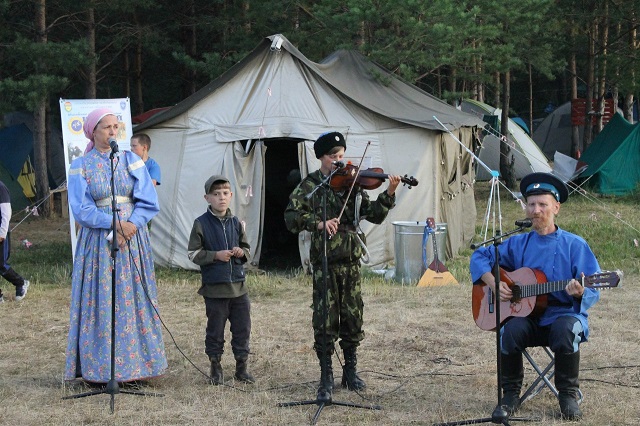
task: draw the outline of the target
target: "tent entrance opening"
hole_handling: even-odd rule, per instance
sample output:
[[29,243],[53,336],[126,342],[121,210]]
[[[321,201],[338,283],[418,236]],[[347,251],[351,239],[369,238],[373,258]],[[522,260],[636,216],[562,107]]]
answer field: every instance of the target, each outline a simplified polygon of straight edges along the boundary
[[296,268],[300,266],[300,258],[298,246],[298,236],[288,231],[284,222],[284,212],[289,200],[289,196],[301,180],[297,144],[301,141],[296,139],[267,139],[265,143],[266,148],[265,159],[265,180],[264,221],[262,243],[262,250],[260,258],[260,268],[270,270]]

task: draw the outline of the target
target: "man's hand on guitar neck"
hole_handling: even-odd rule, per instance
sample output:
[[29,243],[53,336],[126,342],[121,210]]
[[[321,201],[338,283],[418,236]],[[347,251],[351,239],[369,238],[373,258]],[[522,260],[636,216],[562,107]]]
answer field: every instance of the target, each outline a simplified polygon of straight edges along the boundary
[[[501,301],[507,301],[512,300],[513,294],[510,288],[506,282],[500,280],[500,288],[499,295]],[[482,275],[481,279],[495,294],[495,277],[491,272],[487,272]]]
[[570,295],[577,299],[583,298],[582,297],[584,292],[584,288],[582,284],[578,281],[576,279],[572,279],[569,283],[565,288],[565,291]]

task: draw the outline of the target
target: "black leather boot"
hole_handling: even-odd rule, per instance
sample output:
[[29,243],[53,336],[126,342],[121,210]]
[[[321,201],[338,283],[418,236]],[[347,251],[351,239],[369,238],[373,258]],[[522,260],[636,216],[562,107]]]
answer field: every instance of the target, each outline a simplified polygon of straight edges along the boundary
[[241,355],[236,357],[236,366],[235,379],[245,383],[254,383],[255,381],[254,377],[249,373],[247,371],[248,354],[244,354],[246,355]]
[[579,378],[580,351],[570,354],[555,354],[555,384],[558,391],[558,399],[562,417],[568,420],[580,420],[583,416],[578,404]]
[[501,371],[502,393],[502,405],[509,416],[513,415],[520,408],[520,393],[522,385],[524,373],[522,354],[517,354],[509,355],[501,354]]
[[333,351],[329,350],[326,354],[323,354],[322,350],[316,350],[316,352],[319,362],[321,370],[320,386],[327,390],[328,392],[332,392],[334,388],[334,378],[332,366],[332,359]]
[[345,361],[343,368],[342,387],[346,387],[350,390],[355,391],[363,390],[366,386],[365,382],[358,376],[356,368],[357,362],[356,347],[352,347],[343,349]]
[[223,372],[220,361],[221,361],[221,355],[215,355],[210,357],[210,364],[211,362],[210,371],[210,382],[214,385],[218,385],[223,383]]

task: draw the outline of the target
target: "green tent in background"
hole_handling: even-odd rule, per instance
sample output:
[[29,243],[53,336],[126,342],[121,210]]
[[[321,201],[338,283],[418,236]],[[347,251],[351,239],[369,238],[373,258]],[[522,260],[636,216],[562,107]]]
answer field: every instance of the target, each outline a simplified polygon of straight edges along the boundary
[[584,152],[579,160],[588,164],[587,169],[579,175],[579,179],[586,180],[588,186],[597,192],[604,194],[617,195],[625,195],[637,188],[640,182],[640,128],[638,124],[631,124],[617,112],[611,120],[603,129],[593,142]]

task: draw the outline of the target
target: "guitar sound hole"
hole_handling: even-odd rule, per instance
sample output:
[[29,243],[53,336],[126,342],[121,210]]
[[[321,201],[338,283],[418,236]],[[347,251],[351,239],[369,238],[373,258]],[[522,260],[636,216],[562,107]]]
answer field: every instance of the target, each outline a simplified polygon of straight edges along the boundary
[[522,297],[521,293],[521,289],[519,285],[517,284],[516,284],[511,287],[512,293],[512,297],[510,301],[512,303],[516,303],[520,301]]

